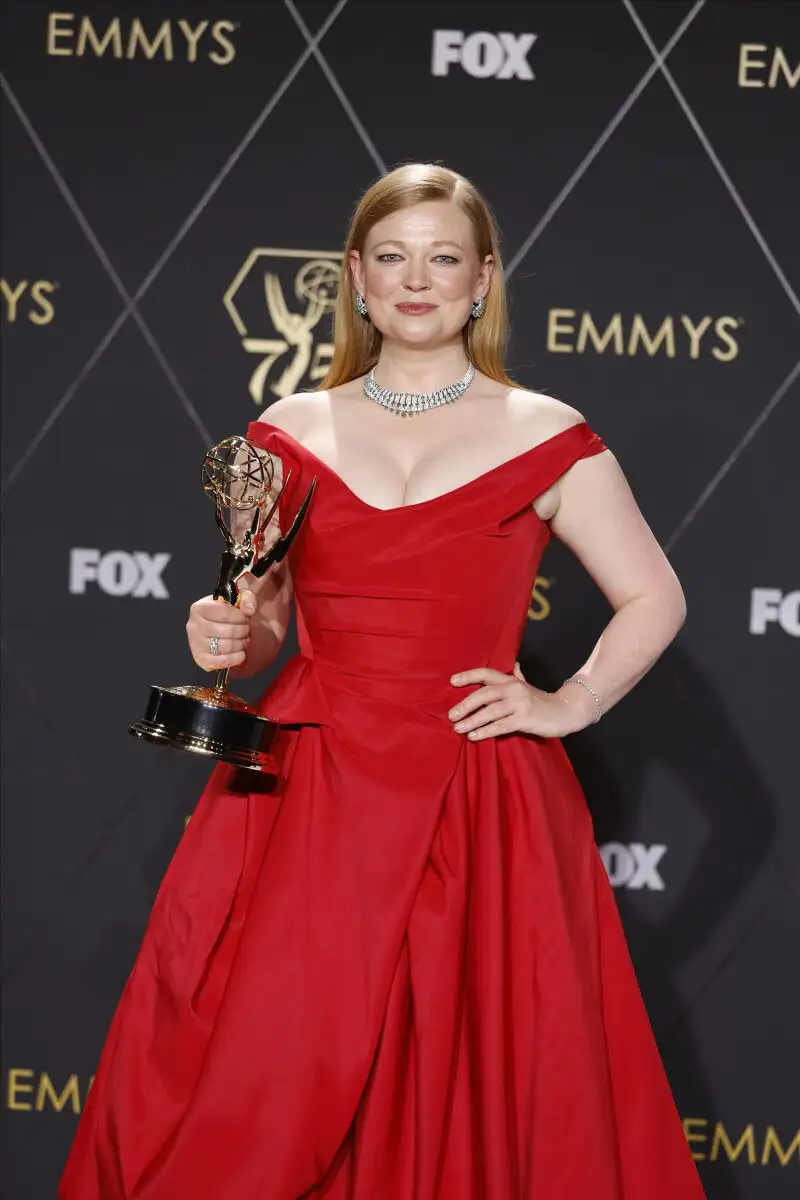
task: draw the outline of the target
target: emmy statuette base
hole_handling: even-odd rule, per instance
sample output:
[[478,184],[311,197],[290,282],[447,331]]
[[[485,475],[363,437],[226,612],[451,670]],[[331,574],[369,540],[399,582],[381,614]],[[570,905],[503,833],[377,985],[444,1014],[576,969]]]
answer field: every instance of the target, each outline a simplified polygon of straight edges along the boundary
[[277,765],[270,752],[279,732],[278,723],[256,712],[245,701],[223,688],[202,687],[193,685],[170,687],[152,685],[144,717],[128,729],[132,735],[156,744],[185,750],[246,769],[277,774]]

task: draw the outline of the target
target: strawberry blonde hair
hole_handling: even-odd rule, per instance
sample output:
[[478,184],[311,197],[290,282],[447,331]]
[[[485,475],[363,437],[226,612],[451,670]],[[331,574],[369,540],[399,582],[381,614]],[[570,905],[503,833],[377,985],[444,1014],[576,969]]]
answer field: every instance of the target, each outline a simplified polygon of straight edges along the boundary
[[500,383],[516,387],[502,366],[509,329],[506,292],[499,251],[499,236],[496,224],[487,202],[471,182],[448,168],[430,162],[401,165],[376,181],[360,199],[353,216],[345,245],[333,322],[334,353],[327,374],[319,386],[322,390],[346,383],[367,373],[377,363],[382,336],[372,323],[359,315],[355,307],[355,289],[350,266],[350,252],[356,250],[362,254],[367,235],[375,224],[395,212],[425,201],[453,200],[470,219],[475,233],[477,251],[481,262],[488,253],[494,257],[494,269],[483,316],[477,320],[469,319],[463,330],[464,347],[468,357],[483,374]]

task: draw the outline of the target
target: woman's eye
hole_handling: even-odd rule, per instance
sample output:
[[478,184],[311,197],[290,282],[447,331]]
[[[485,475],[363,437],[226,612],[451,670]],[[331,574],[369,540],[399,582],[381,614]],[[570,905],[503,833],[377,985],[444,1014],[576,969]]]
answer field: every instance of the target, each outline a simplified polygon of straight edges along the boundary
[[[386,262],[399,261],[402,256],[394,252],[388,252],[377,255],[377,261]],[[457,263],[459,260],[454,256],[443,254],[436,256],[435,261],[445,262],[446,264]]]

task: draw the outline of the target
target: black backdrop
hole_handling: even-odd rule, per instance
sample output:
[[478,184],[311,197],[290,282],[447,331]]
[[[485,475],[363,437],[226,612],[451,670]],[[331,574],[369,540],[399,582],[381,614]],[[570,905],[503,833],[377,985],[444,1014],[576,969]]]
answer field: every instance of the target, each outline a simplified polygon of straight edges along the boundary
[[[800,97],[800,9],[790,2],[405,3],[92,3],[68,13],[17,0],[3,17],[3,125],[4,853],[3,1034],[4,1197],[15,1200],[50,1198],[159,880],[208,772],[204,764],[129,739],[151,683],[197,679],[183,639],[187,605],[212,587],[221,545],[198,480],[204,448],[237,431],[280,394],[315,384],[329,356],[326,299],[354,199],[387,166],[414,159],[438,159],[472,177],[488,194],[503,229],[515,328],[509,366],[524,385],[555,393],[580,409],[615,451],[686,589],[690,619],[659,667],[597,728],[570,739],[666,1066],[710,1197],[767,1200],[797,1195],[800,974],[797,752],[800,602],[797,544],[800,366],[798,101]],[[581,662],[608,617],[605,602],[568,553],[550,548],[533,598],[522,663],[532,679],[555,684]]]

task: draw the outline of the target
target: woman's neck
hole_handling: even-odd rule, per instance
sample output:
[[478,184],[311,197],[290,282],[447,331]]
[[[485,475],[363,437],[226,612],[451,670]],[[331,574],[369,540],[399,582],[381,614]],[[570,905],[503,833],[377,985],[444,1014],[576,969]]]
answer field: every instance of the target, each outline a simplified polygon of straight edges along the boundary
[[460,339],[455,343],[434,348],[411,348],[406,345],[383,341],[375,371],[375,376],[380,386],[401,392],[424,393],[435,391],[454,383],[466,373],[468,362],[463,343]]

